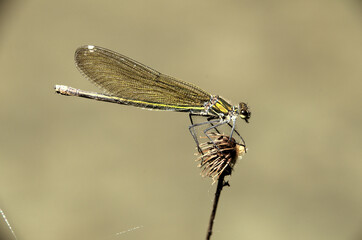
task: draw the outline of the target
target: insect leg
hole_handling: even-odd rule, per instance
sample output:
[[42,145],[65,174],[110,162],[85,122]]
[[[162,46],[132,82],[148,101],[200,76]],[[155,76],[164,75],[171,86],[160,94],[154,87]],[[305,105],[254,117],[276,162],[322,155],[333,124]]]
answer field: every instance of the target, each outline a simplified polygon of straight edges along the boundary
[[[208,138],[214,145],[214,146],[218,148],[217,146],[211,138],[207,133],[209,131],[213,129],[216,129],[214,130],[218,131],[217,128],[218,127],[226,123],[228,123],[231,121],[229,120],[221,120],[221,122],[218,118],[219,121],[220,122],[215,125],[211,124],[212,126],[204,130],[204,133]],[[210,123],[213,122],[215,121],[210,121]]]
[[[214,126],[213,123],[215,123],[219,122],[219,119],[215,119],[214,117],[210,118],[209,116],[208,121],[203,122],[194,124],[193,120],[193,116],[201,116],[199,115],[190,113],[189,115],[191,124],[189,127],[189,130],[197,146],[198,150],[202,155],[203,153],[199,145],[199,141],[198,141],[196,132],[195,131],[195,127],[198,127],[207,124],[212,124],[210,125]],[[210,120],[213,119],[215,120]]]
[[[210,121],[211,120],[216,118],[214,117],[208,117],[207,120],[208,122],[209,120],[211,127],[212,126],[213,126],[215,125],[211,122]],[[220,134],[220,132],[216,127],[215,129],[218,134]]]
[[[200,147],[199,144],[199,142],[197,138],[197,134],[195,133],[194,128],[197,127],[207,124],[211,124],[214,123],[219,122],[219,119],[214,119],[216,120],[201,122],[203,123],[197,123],[190,126],[189,125],[189,130],[194,139],[195,142],[197,146],[198,150],[202,155],[203,153],[203,152]],[[206,135],[209,139],[213,142],[210,137]]]
[[233,123],[233,127],[230,123],[226,123],[232,128],[232,131],[230,135],[230,140],[232,136],[232,134],[234,131],[241,140],[241,144],[240,145],[244,147],[246,147],[245,142],[243,138],[235,128],[235,123]]

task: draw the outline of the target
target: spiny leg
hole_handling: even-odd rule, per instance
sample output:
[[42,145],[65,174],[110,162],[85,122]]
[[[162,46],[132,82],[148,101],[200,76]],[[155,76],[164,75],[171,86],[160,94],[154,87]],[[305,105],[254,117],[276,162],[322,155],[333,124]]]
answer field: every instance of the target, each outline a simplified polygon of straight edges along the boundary
[[[213,126],[215,125],[211,122],[210,121],[211,120],[216,118],[214,117],[208,117],[207,120],[208,122],[209,120],[211,127],[212,126]],[[218,134],[220,134],[220,132],[216,127],[215,129]]]
[[[211,117],[207,118],[207,121],[199,123],[194,124],[192,116],[201,116],[199,115],[190,113],[189,115],[191,124],[189,127],[189,130],[197,146],[199,153],[203,154],[203,152],[200,147],[199,145],[199,141],[198,141],[196,132],[195,132],[194,128],[200,126],[207,124],[214,126],[213,123],[219,122],[220,120],[214,118],[216,117]],[[214,120],[211,121],[211,119],[215,119]],[[208,138],[210,139],[209,136]]]
[[234,131],[240,139],[242,143],[241,145],[240,143],[241,146],[246,147],[245,142],[243,138],[235,128],[235,124],[234,122],[232,126],[230,123],[231,122],[226,123],[231,127],[232,131],[230,135],[230,140]]
[[[218,127],[226,123],[228,123],[231,121],[229,120],[221,120],[220,122],[215,125],[211,124],[212,126],[204,130],[204,133],[210,141],[211,142],[213,143],[215,147],[219,150],[218,146],[215,143],[211,138],[207,132],[213,129],[216,129],[216,131],[220,132],[217,130],[217,126]],[[213,122],[215,121],[211,121],[209,122]]]
[[189,127],[190,134],[191,134],[197,146],[199,153],[202,153],[201,148],[200,149],[199,144],[197,138],[196,133],[195,133],[193,128],[194,126],[193,116],[200,116],[195,114],[189,113],[189,117],[191,125]]
[[[197,134],[194,132],[194,128],[197,127],[207,124],[209,124],[219,122],[219,119],[218,119],[211,121],[207,121],[200,123],[199,123],[189,126],[189,130],[194,139],[195,142],[197,146],[198,150],[202,155],[203,153],[203,152],[200,147],[199,142],[197,138]],[[210,138],[210,137],[206,135],[209,139],[213,142]]]
[[197,139],[197,135],[194,129],[195,127],[200,126],[205,124],[210,123],[211,126],[213,126],[213,124],[210,120],[216,119],[218,117],[213,116],[209,116],[207,119],[207,121],[199,123],[200,124],[194,124],[193,117],[194,116],[199,116],[206,117],[198,114],[189,113],[189,116],[191,124],[189,127],[189,130],[195,141],[198,146],[199,144]]

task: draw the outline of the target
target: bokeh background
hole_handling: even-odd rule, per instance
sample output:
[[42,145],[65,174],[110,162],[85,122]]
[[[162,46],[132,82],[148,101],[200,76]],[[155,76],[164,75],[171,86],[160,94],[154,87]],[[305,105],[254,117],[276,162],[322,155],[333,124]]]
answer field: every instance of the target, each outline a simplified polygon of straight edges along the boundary
[[[238,164],[230,181],[231,187],[223,191],[216,218],[213,239],[262,239],[355,240],[362,239],[362,157],[361,152],[362,94],[362,2],[357,0],[257,1],[185,1],[155,0],[93,1],[1,0],[0,9],[0,207],[5,213],[19,239],[25,240],[96,239],[204,239],[215,188],[210,179],[202,179],[194,161],[195,145],[188,131],[188,114],[148,111],[130,107],[56,95],[52,85],[62,84],[93,91],[98,89],[79,74],[74,64],[73,55],[76,48],[86,44],[99,45],[121,53],[167,74],[195,84],[213,94],[219,94],[234,103],[245,100],[253,110],[250,125],[239,121],[238,126],[247,143],[249,151]],[[0,218],[1,234],[9,234]]]

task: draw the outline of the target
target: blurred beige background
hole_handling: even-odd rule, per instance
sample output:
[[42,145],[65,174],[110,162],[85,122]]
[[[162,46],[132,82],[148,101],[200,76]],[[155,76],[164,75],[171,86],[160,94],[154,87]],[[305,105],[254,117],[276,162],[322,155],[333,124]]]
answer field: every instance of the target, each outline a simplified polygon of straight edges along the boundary
[[[361,87],[362,71],[362,1],[301,1],[165,1],[90,1],[2,0],[0,4],[0,171],[0,208],[4,210],[19,239],[34,240],[86,239],[91,240],[120,239],[204,239],[215,187],[210,179],[202,179],[194,161],[195,146],[188,130],[188,114],[147,111],[130,107],[56,95],[52,85],[63,84],[87,90],[98,90],[79,74],[73,62],[75,48],[87,44],[99,45],[131,57],[162,72],[197,85],[213,94],[218,94],[235,103],[246,101],[253,111],[250,124],[239,122],[238,126],[248,145],[249,152],[237,165],[228,188],[222,194],[216,220],[213,239],[263,239],[353,240],[362,239]],[[115,234],[135,227],[141,228],[116,236]]]

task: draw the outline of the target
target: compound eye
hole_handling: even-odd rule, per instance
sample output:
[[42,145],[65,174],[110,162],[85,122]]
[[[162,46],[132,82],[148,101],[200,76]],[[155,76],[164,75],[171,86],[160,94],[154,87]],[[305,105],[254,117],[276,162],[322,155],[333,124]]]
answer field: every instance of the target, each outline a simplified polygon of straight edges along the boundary
[[246,114],[247,114],[245,110],[241,110],[240,114],[246,116]]

